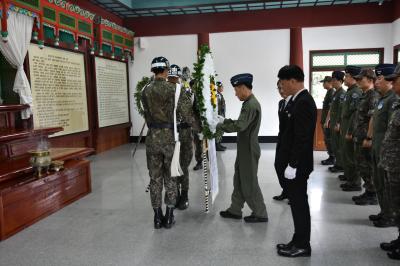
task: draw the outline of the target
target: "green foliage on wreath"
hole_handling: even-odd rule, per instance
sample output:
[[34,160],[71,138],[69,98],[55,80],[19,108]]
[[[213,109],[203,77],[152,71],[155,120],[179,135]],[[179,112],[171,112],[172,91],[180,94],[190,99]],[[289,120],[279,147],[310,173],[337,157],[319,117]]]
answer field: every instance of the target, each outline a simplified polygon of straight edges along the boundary
[[194,71],[193,75],[194,83],[194,90],[196,97],[197,109],[200,114],[201,121],[202,127],[202,134],[205,139],[213,139],[216,135],[212,133],[209,127],[206,116],[206,109],[204,101],[203,92],[204,87],[203,80],[203,75],[204,77],[203,71],[205,60],[206,54],[210,53],[210,48],[206,45],[202,45],[198,52],[198,62],[194,64]]
[[150,83],[151,79],[151,78],[145,76],[145,77],[141,78],[143,79],[137,83],[136,90],[134,94],[136,108],[139,114],[143,117],[144,117],[144,112],[141,100],[142,91],[145,86]]

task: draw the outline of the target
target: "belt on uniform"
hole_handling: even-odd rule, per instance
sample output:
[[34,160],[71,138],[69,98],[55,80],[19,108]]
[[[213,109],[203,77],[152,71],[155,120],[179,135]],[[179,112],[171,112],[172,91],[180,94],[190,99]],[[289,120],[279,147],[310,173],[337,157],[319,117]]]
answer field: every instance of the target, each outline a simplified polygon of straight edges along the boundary
[[172,123],[151,123],[147,126],[150,128],[158,129],[162,129],[166,128],[168,129],[172,129],[174,128],[174,124]]
[[193,127],[191,125],[191,124],[184,122],[183,123],[179,123],[177,127],[179,128],[177,129],[185,129]]

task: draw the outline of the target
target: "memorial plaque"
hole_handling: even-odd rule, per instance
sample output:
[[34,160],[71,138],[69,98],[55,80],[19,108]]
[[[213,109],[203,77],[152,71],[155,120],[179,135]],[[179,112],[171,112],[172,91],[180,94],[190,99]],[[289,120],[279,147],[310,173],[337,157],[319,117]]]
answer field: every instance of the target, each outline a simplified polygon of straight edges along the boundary
[[97,93],[98,119],[99,123],[99,127],[103,127],[126,123],[130,122],[129,121],[128,88],[128,87],[126,63],[95,57]]
[[57,136],[70,134],[89,130],[88,121],[87,101],[86,88],[84,58],[83,54],[66,51],[48,47],[41,49],[35,44],[31,44],[29,50],[29,58],[30,74],[33,102],[33,119],[35,128],[56,127],[63,127],[64,131],[52,135]]

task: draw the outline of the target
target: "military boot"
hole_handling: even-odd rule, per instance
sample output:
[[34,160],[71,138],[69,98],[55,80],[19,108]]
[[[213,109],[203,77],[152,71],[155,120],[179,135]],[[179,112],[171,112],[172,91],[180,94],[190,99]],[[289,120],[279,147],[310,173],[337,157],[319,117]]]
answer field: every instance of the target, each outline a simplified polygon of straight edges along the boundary
[[193,169],[193,170],[197,171],[195,170],[198,170],[202,169],[202,162],[197,162],[197,163]]
[[388,257],[391,259],[396,260],[400,260],[400,248],[397,248],[393,250],[392,251],[387,253]]
[[189,206],[188,195],[188,191],[184,190],[182,190],[181,193],[180,200],[178,204],[177,203],[177,208],[180,210],[184,210],[188,208]]
[[375,221],[373,223],[375,227],[382,228],[392,227],[396,226],[395,220],[392,218],[383,217],[382,219]]
[[167,206],[166,209],[166,213],[164,219],[164,224],[163,224],[166,229],[170,229],[175,223],[173,211],[174,209],[170,207]]
[[162,227],[163,215],[161,207],[157,208],[154,208],[154,228],[156,229],[160,229]]
[[381,212],[375,215],[375,214],[369,216],[369,220],[372,221],[377,221],[381,219],[382,219],[383,215],[383,213]]
[[342,181],[347,181],[347,177],[343,174],[342,174],[338,176],[339,180]]
[[367,192],[365,190],[365,192],[357,196],[353,196],[352,199],[354,201],[360,200],[361,199],[365,197],[366,197]]
[[325,160],[322,160],[321,163],[323,165],[334,165],[335,163],[335,157],[333,156],[329,156],[329,158]]
[[355,200],[355,204],[358,205],[377,205],[378,203],[376,195],[374,192],[366,192],[364,197],[360,198],[357,200]]
[[390,241],[392,242],[386,243],[384,242],[380,244],[381,249],[385,251],[391,251],[397,248],[400,248],[400,238],[399,238],[395,240]]

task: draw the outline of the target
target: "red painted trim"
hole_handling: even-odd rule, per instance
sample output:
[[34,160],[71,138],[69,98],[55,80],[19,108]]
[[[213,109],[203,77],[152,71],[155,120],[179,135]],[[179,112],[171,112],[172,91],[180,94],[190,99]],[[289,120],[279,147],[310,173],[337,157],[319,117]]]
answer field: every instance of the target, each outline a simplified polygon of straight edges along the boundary
[[393,20],[393,9],[394,5],[393,2],[385,2],[381,7],[377,3],[365,4],[358,4],[353,7],[346,5],[295,8],[255,11],[231,12],[188,15],[130,18],[124,20],[124,26],[134,31],[136,37],[147,36],[155,36],[185,34],[196,34],[200,32],[226,32],[255,30],[278,29],[285,29],[299,27],[314,27],[362,24],[385,23],[391,23]]
[[299,67],[303,68],[303,56],[302,35],[302,28],[291,28],[290,31],[290,64],[298,65]]
[[120,17],[110,12],[109,12],[102,8],[94,4],[89,1],[73,0],[69,0],[69,2],[70,2],[81,7],[82,8],[87,10],[91,12],[99,15],[104,18],[113,22],[114,22],[119,25],[123,25],[123,19]]
[[206,45],[210,46],[209,35],[209,33],[199,33],[197,34],[198,36],[198,49],[200,49],[201,45]]
[[393,7],[393,21],[398,20],[396,19],[400,18],[400,1],[396,0],[394,0],[393,2],[392,0],[394,6]]

